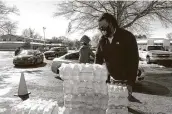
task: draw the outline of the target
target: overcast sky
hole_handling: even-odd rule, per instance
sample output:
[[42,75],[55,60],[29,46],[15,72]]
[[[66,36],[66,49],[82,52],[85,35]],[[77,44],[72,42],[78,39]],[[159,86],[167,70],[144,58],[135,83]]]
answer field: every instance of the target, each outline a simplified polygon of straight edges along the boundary
[[[14,21],[18,21],[18,28],[17,35],[21,35],[22,30],[27,28],[31,28],[36,30],[34,31],[37,32],[42,36],[43,36],[43,27],[46,27],[45,33],[45,37],[47,38],[51,38],[54,36],[58,37],[59,36],[64,36],[68,35],[66,34],[68,23],[68,22],[65,18],[61,17],[53,17],[53,12],[57,11],[54,5],[54,4],[58,2],[60,0],[3,0],[6,4],[10,6],[14,5],[19,9],[20,13],[20,15],[19,16],[15,15],[10,15],[10,19]],[[151,37],[161,38],[165,38],[167,33],[172,32],[172,28],[170,28],[166,29],[161,26],[159,22],[156,22],[152,24],[152,27],[156,30],[151,33],[152,35]],[[82,36],[78,34],[72,34],[74,35],[70,35],[69,38],[78,39]],[[93,35],[89,33],[88,33],[84,33],[91,37]]]

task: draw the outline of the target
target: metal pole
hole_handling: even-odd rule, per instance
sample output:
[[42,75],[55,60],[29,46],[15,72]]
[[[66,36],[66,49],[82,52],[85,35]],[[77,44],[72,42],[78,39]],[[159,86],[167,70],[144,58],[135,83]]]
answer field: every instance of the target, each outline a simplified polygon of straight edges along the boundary
[[47,28],[43,27],[44,39],[44,48],[45,46],[45,29]]

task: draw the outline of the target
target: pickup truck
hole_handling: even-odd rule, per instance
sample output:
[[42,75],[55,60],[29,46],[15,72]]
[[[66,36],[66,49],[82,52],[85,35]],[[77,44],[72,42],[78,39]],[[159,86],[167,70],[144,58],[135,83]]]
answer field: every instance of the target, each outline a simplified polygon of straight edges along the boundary
[[161,45],[147,45],[146,48],[147,49],[139,50],[139,55],[142,60],[146,60],[147,64],[154,63],[163,63],[167,62],[165,63],[170,64],[172,63],[172,52],[166,51],[165,50],[163,46]]

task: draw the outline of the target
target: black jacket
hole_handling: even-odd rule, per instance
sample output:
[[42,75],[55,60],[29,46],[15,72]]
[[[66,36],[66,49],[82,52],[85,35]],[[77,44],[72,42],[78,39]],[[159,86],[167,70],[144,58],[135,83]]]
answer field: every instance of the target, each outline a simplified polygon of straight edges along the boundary
[[98,47],[96,53],[95,63],[99,64],[103,64],[103,62],[105,62],[109,73],[115,80],[127,80],[129,85],[133,85],[135,81],[137,74],[138,65],[139,61],[139,57],[137,43],[134,35],[128,31],[123,29],[118,28],[113,36],[114,37],[111,44],[107,43],[108,38],[107,40],[103,35],[101,38],[99,42]]

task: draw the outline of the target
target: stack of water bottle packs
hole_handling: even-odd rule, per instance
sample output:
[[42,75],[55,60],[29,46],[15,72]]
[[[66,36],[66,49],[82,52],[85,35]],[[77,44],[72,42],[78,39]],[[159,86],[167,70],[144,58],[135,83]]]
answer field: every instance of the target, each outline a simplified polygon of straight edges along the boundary
[[107,72],[106,67],[101,65],[95,64],[62,64],[62,65],[59,70],[60,70],[60,75],[64,80],[63,84],[64,98],[64,105],[66,109],[65,110],[64,114],[105,114],[106,112],[108,101],[108,91],[106,82],[107,76]]
[[105,66],[104,65],[92,64],[76,64],[71,63],[69,64],[65,64],[63,63],[59,69],[61,78],[64,80],[63,83],[64,103],[64,105],[65,109],[63,114],[115,114],[126,114],[125,112],[129,113],[127,109],[126,111],[126,108],[128,104],[126,100],[127,100],[127,94],[128,94],[126,86],[120,85],[107,85],[106,83],[107,75],[107,71]]
[[108,107],[106,111],[106,114],[128,114],[128,90],[126,85],[125,84],[117,83],[119,84],[115,83],[117,84],[108,84],[108,98],[109,96],[108,103]]

